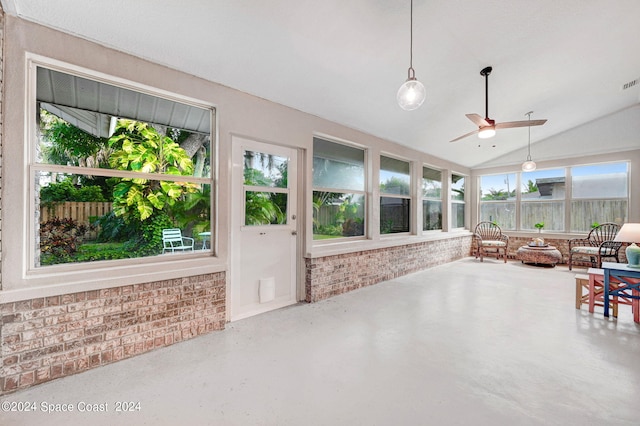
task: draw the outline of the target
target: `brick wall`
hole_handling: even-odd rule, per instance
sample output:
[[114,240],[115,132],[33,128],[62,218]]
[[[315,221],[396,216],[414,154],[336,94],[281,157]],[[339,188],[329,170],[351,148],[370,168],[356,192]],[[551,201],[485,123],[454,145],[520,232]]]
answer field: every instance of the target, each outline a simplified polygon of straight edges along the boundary
[[107,364],[217,330],[225,329],[225,273],[218,273],[191,277],[41,298],[0,305],[0,342],[1,346],[0,393],[6,393]]
[[362,251],[352,253],[305,259],[306,267],[306,302],[316,302],[340,294],[383,281],[445,263],[468,256],[470,252],[471,235],[448,239],[431,241],[401,246]]

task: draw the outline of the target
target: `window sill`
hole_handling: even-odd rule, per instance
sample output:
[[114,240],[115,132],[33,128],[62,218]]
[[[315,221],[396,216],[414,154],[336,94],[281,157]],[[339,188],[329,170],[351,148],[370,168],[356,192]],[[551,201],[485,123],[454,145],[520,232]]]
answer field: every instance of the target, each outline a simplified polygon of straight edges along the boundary
[[437,232],[429,231],[419,236],[415,235],[385,235],[376,240],[369,239],[365,240],[349,241],[338,242],[331,244],[324,244],[313,247],[312,250],[305,255],[306,258],[316,258],[351,253],[359,251],[365,251],[414,244],[431,241],[443,240],[468,236],[473,234],[467,230],[457,230],[449,232]]
[[38,298],[138,284],[174,279],[198,275],[222,272],[227,270],[226,262],[221,259],[209,256],[191,257],[183,259],[167,259],[168,255],[160,258],[156,261],[142,264],[130,264],[114,266],[112,262],[102,262],[88,263],[82,270],[65,268],[64,270],[49,268],[28,275],[21,280],[17,280],[9,287],[3,279],[3,288],[0,292],[0,304]]

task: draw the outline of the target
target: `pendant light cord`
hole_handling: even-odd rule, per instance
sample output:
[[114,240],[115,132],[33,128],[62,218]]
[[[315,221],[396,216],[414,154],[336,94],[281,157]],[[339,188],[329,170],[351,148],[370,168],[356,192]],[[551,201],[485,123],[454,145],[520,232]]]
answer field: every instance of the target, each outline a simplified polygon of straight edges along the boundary
[[415,72],[412,65],[413,41],[413,0],[411,0],[410,7],[410,66],[408,72],[408,78],[410,79],[415,78]]
[[[527,161],[531,161],[530,148],[530,135],[531,127],[529,124],[528,129],[528,152]],[[531,121],[531,117],[530,117],[533,111],[531,111],[527,113],[529,122]]]

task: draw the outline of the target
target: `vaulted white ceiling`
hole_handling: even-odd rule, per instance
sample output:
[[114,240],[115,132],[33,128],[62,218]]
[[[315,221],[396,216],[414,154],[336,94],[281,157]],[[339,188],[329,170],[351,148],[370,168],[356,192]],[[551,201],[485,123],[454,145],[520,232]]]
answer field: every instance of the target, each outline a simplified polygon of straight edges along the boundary
[[465,113],[485,114],[484,80],[478,72],[488,64],[494,67],[489,79],[489,116],[499,122],[526,120],[525,113],[534,110],[533,119],[548,118],[546,125],[531,128],[532,151],[539,147],[538,157],[551,158],[640,148],[639,137],[630,131],[606,141],[587,140],[577,145],[574,138],[562,138],[572,130],[595,121],[621,123],[607,118],[631,113],[631,121],[640,121],[640,83],[623,91],[623,85],[640,77],[640,57],[638,53],[640,0],[414,0],[413,66],[417,77],[427,88],[427,101],[416,111],[402,111],[395,101],[397,89],[406,80],[409,64],[410,0],[184,0],[168,2],[153,0],[1,0],[5,12],[216,82],[406,145],[469,167],[480,167],[507,161],[517,163],[527,144],[527,128],[505,129],[483,143],[474,135],[453,144],[448,141],[475,128]]

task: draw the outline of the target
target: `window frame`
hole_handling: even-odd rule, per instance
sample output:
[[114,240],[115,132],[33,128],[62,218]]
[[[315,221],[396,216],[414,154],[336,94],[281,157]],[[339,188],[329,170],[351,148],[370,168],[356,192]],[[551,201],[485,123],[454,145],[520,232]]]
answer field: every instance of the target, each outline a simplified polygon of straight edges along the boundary
[[[312,229],[311,241],[313,246],[317,246],[326,245],[334,243],[342,243],[352,241],[361,241],[369,238],[368,233],[369,211],[368,207],[369,203],[368,190],[368,158],[369,152],[367,148],[356,144],[345,141],[339,141],[333,138],[322,135],[314,134],[312,144],[315,144],[316,139],[320,140],[326,143],[338,145],[357,150],[362,151],[363,157],[362,161],[363,175],[363,187],[361,190],[344,188],[337,188],[320,186],[316,186],[313,180],[313,166],[311,173],[311,192],[310,197],[313,204],[313,197],[315,192],[324,192],[339,193],[345,195],[358,195],[362,197],[363,211],[363,234],[351,236],[336,236],[335,238],[319,239],[315,239],[315,234]],[[317,153],[313,148],[311,157],[312,165]]]
[[[450,175],[449,190],[449,200],[451,207],[449,210],[449,215],[448,219],[450,224],[451,230],[458,230],[467,229],[467,220],[468,212],[467,203],[469,180],[470,176],[460,173],[452,171]],[[454,199],[453,194],[453,176],[458,176],[464,179],[464,184],[466,186],[462,200]],[[453,220],[454,216],[454,210],[456,205],[463,205],[463,226],[454,226]]]
[[[569,165],[557,167],[540,168],[536,171],[555,170],[559,170],[563,172],[565,181],[564,196],[560,198],[540,200],[524,200],[522,196],[522,190],[527,173],[519,170],[515,171],[517,180],[519,183],[516,193],[516,220],[517,228],[511,231],[529,233],[540,232],[534,229],[525,229],[522,224],[523,206],[526,203],[536,203],[549,202],[562,203],[564,211],[563,230],[551,230],[546,227],[542,229],[548,233],[559,234],[584,234],[590,230],[573,230],[572,215],[572,206],[575,201],[582,201],[586,200],[593,201],[626,200],[626,210],[624,218],[620,218],[622,222],[626,222],[629,217],[629,212],[631,201],[631,161],[623,159],[613,159],[609,161],[595,162],[579,162]],[[575,198],[573,192],[573,182],[572,169],[587,166],[599,166],[614,165],[617,164],[626,164],[627,197]],[[477,175],[478,181],[478,193],[477,212],[478,220],[480,220],[481,208],[482,201],[479,188],[482,177],[514,172],[506,171],[502,173],[490,173]]]
[[[443,177],[446,173],[442,170],[428,165],[422,164],[422,175],[420,197],[422,204],[422,214],[421,227],[423,233],[427,233],[442,232],[444,227],[444,214],[443,187],[444,189]],[[425,229],[424,226],[424,205],[425,201],[440,202],[440,227],[436,229]],[[425,175],[425,169],[440,173],[440,181],[431,180],[429,181],[440,182],[440,198],[425,196],[424,191]]]
[[[408,216],[406,220],[408,224],[408,231],[383,233],[382,230],[381,223],[378,223],[378,230],[381,238],[385,238],[402,235],[410,235],[413,231],[413,218],[416,213],[417,206],[412,202],[414,198],[413,193],[413,169],[414,165],[412,161],[383,152],[379,155],[379,171],[378,187],[379,199],[378,205],[380,221],[382,220],[382,198],[392,198],[402,200],[406,200],[408,203]],[[382,163],[382,156],[400,162],[407,163],[408,167],[408,171],[407,176],[409,177],[408,188],[408,194],[398,194],[383,192],[380,187],[382,184],[380,177],[383,170]]]
[[[179,103],[191,105],[208,110],[211,122],[210,147],[210,175],[206,178],[189,177],[189,181],[197,179],[210,186],[210,230],[217,236],[217,208],[218,130],[216,105],[125,79],[36,54],[26,53],[24,72],[25,95],[22,102],[24,122],[22,146],[10,149],[9,156],[22,163],[22,167],[12,167],[5,176],[16,179],[21,175],[15,188],[3,201],[15,203],[22,206],[23,215],[7,222],[16,231],[3,233],[3,241],[10,245],[20,244],[16,254],[3,270],[3,291],[12,290],[11,296],[5,296],[6,301],[25,292],[30,293],[36,289],[51,288],[45,293],[55,293],[130,284],[157,279],[165,279],[179,276],[217,272],[223,270],[224,260],[216,253],[217,241],[211,240],[213,251],[198,251],[180,256],[152,256],[126,259],[58,264],[44,267],[35,266],[35,257],[39,224],[35,223],[36,206],[35,191],[39,189],[35,182],[35,170],[60,171],[90,175],[90,168],[39,163],[37,156],[38,126],[37,122],[38,104],[36,96],[37,86],[37,69],[41,67],[146,94]],[[182,177],[157,174],[136,174],[136,177],[144,177],[156,180],[186,180]],[[102,175],[125,177],[126,171],[106,169],[92,169]]]

